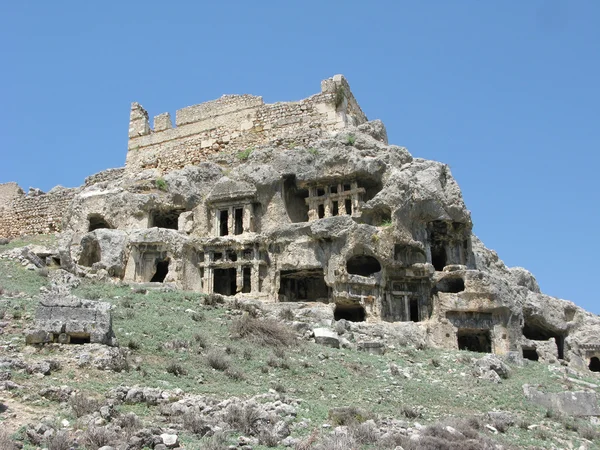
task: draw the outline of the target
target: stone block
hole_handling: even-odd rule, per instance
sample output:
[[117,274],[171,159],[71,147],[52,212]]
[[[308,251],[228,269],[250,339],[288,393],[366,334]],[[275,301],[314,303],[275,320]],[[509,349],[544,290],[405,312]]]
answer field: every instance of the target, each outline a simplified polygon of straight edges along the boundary
[[339,337],[337,333],[327,328],[316,328],[313,330],[314,334],[316,343],[322,345],[334,348],[339,348],[340,344]]

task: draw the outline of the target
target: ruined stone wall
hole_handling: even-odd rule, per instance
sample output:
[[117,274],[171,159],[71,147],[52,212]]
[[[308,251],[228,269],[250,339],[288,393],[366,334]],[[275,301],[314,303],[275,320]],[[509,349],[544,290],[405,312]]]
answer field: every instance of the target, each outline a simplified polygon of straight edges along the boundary
[[147,112],[137,103],[133,103],[130,118],[129,141],[126,170],[134,172],[155,167],[165,172],[196,164],[207,159],[210,155],[225,151],[233,153],[308,131],[335,131],[350,125],[359,125],[367,120],[354,97],[346,80],[338,75],[321,83],[321,92],[301,101],[264,104],[262,98],[249,95],[229,95],[217,100],[181,109],[176,112],[176,127],[172,127],[171,117],[167,112],[154,117],[154,129],[150,128]]
[[0,184],[0,237],[17,237],[21,235],[43,234],[57,231],[61,231],[63,216],[73,198],[80,189],[55,188],[49,193],[36,196],[26,196],[16,183]]
[[126,169],[122,168],[114,168],[112,169],[108,169],[89,176],[85,180],[84,185],[89,186],[97,183],[111,181],[116,181],[120,179],[123,175]]

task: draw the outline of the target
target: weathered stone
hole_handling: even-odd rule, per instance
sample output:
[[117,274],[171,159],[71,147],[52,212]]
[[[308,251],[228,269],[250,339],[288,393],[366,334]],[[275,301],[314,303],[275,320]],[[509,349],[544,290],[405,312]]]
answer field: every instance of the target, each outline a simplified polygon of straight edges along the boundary
[[565,415],[572,416],[600,416],[600,409],[598,403],[598,398],[596,392],[578,391],[574,391],[555,393],[545,393],[538,390],[533,386],[525,384],[523,388],[525,396],[531,401],[536,404],[551,410],[557,411]]
[[339,338],[337,334],[333,331],[329,329],[325,328],[316,328],[313,330],[315,338],[315,342],[322,345],[335,348],[339,348]]

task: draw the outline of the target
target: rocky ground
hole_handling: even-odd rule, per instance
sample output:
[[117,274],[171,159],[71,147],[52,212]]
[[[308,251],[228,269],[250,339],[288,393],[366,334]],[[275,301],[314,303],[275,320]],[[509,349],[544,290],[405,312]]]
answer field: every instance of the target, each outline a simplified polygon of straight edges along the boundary
[[[525,360],[521,365],[490,355],[460,351],[451,352],[427,348],[410,326],[372,325],[332,320],[329,305],[302,303],[269,305],[236,301],[161,287],[104,283],[75,279],[57,269],[37,269],[21,254],[20,245],[52,244],[52,237],[38,237],[34,240],[14,241],[0,247],[0,392],[1,448],[96,449],[251,449],[274,448],[309,449],[419,449],[544,448],[585,449],[600,448],[600,427],[594,419],[574,417],[567,411],[539,406],[526,398],[525,393],[598,392],[600,377],[597,373],[575,371],[560,364],[547,364]],[[120,347],[109,347],[98,344],[25,346],[24,331],[32,326],[38,299],[58,283],[69,288],[76,297],[112,303],[113,326]]]

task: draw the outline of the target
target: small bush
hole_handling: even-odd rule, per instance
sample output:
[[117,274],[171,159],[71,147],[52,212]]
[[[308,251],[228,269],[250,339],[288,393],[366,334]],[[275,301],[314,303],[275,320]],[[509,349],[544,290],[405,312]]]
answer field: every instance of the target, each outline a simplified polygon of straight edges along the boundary
[[229,368],[225,370],[225,375],[229,378],[235,381],[241,381],[245,379],[245,377],[244,373],[236,369],[230,368]]
[[216,351],[211,351],[207,356],[207,362],[210,367],[216,370],[223,371],[228,370],[231,364],[230,360],[226,357],[220,352]]
[[307,149],[308,152],[314,156],[318,155],[319,153],[318,149],[311,147]]
[[123,317],[128,320],[130,320],[134,319],[135,315],[134,311],[130,309],[129,309],[127,310],[126,310]]
[[401,410],[402,414],[407,418],[409,419],[413,419],[421,417],[421,413],[418,409],[418,408],[411,406],[403,406]]
[[67,431],[59,431],[47,439],[47,446],[48,450],[70,450],[72,444],[71,440]]
[[203,298],[203,304],[207,306],[216,306],[224,303],[226,301],[225,300],[222,295],[214,293],[210,293],[212,294],[209,294]]
[[243,354],[242,355],[244,359],[248,361],[252,359],[253,355],[252,351],[249,349],[247,348],[243,350]]
[[273,389],[280,394],[282,394],[286,392],[286,387],[280,382],[275,382],[273,385]]
[[183,425],[185,429],[199,436],[203,436],[207,434],[211,429],[205,420],[201,418],[197,411],[189,411],[189,410],[183,414]]
[[85,448],[96,450],[103,446],[107,446],[114,442],[117,438],[116,433],[104,427],[91,426],[87,429],[83,435],[83,441],[86,446]]
[[294,313],[291,308],[287,307],[280,310],[279,314],[279,318],[283,320],[292,321],[296,318],[295,317]]
[[136,351],[134,350],[139,350],[141,347],[140,343],[137,341],[130,339],[127,344],[127,347],[131,350]]
[[234,403],[229,406],[225,412],[224,419],[227,424],[234,430],[247,434],[255,434],[257,430],[256,429],[257,423],[259,423],[261,415],[259,410],[255,406],[249,405],[242,406]]
[[172,350],[176,351],[189,349],[190,345],[190,342],[186,340],[180,339],[174,339],[174,340],[167,342],[163,344],[163,348],[167,350]]
[[593,428],[592,426],[586,425],[587,426],[580,427],[579,430],[579,435],[583,438],[591,441],[595,441],[599,439],[600,437],[600,432]]
[[258,439],[260,445],[263,445],[269,448],[276,447],[279,442],[279,438],[277,434],[274,430],[270,429],[264,429],[259,432]]
[[6,244],[10,243],[10,239],[6,238],[0,238],[0,245],[8,245]]
[[361,445],[366,445],[373,444],[377,442],[378,436],[376,426],[373,421],[369,421],[350,427],[349,431],[356,442]]
[[234,347],[228,346],[226,346],[225,349],[225,353],[229,355],[236,354],[237,352],[237,351]]
[[236,156],[240,161],[246,161],[252,153],[254,149],[250,147],[237,153]]
[[123,308],[133,308],[134,305],[133,304],[129,298],[126,297],[122,299],[120,303]]
[[434,357],[431,361],[432,366],[436,367],[436,368],[441,366],[441,363],[439,359],[435,358]]
[[93,398],[87,396],[81,393],[77,393],[69,398],[69,403],[76,417],[79,418],[92,413],[100,409],[101,403],[97,400]]
[[118,421],[118,425],[122,428],[127,435],[130,436],[136,432],[136,431],[142,427],[142,424],[138,416],[134,412],[130,412],[120,417]]
[[380,224],[381,227],[388,227],[392,226],[393,223],[391,219],[383,219]]
[[334,426],[344,426],[362,423],[371,418],[371,414],[365,410],[354,406],[348,407],[339,407],[330,409],[328,413],[328,418]]
[[13,319],[18,320],[20,320],[22,317],[22,311],[20,310],[13,310],[12,315]]
[[221,432],[217,432],[212,436],[201,441],[202,444],[200,448],[203,450],[228,450],[229,448],[227,441],[227,435]]
[[255,343],[262,345],[277,346],[290,346],[296,343],[295,334],[289,329],[275,319],[259,319],[251,317],[248,315],[243,315],[242,317],[233,322],[231,329],[233,335],[239,338],[243,338]]
[[354,449],[358,448],[357,444],[352,435],[344,433],[335,433],[326,437],[320,442],[315,446],[310,448],[317,450],[343,450]]
[[169,363],[166,369],[167,372],[176,376],[182,376],[187,375],[187,371],[181,364],[174,362],[170,362],[172,363]]
[[285,359],[286,356],[285,349],[281,347],[277,347],[275,348],[274,348],[273,352],[276,357],[281,359]]
[[203,349],[207,347],[207,341],[204,335],[197,333],[195,334],[194,335],[194,339],[200,348],[204,348]]
[[346,138],[345,144],[349,146],[353,146],[354,145],[356,141],[356,137],[352,134],[349,134]]
[[167,191],[168,189],[168,185],[166,181],[162,178],[157,178],[154,183],[156,188],[159,190],[163,191]]
[[196,322],[200,322],[205,320],[205,318],[204,314],[196,312],[194,312],[191,316],[192,320]]
[[[4,308],[0,308],[0,320],[3,320],[5,318],[6,314],[6,309]],[[0,295],[2,295],[2,288],[0,288]]]

